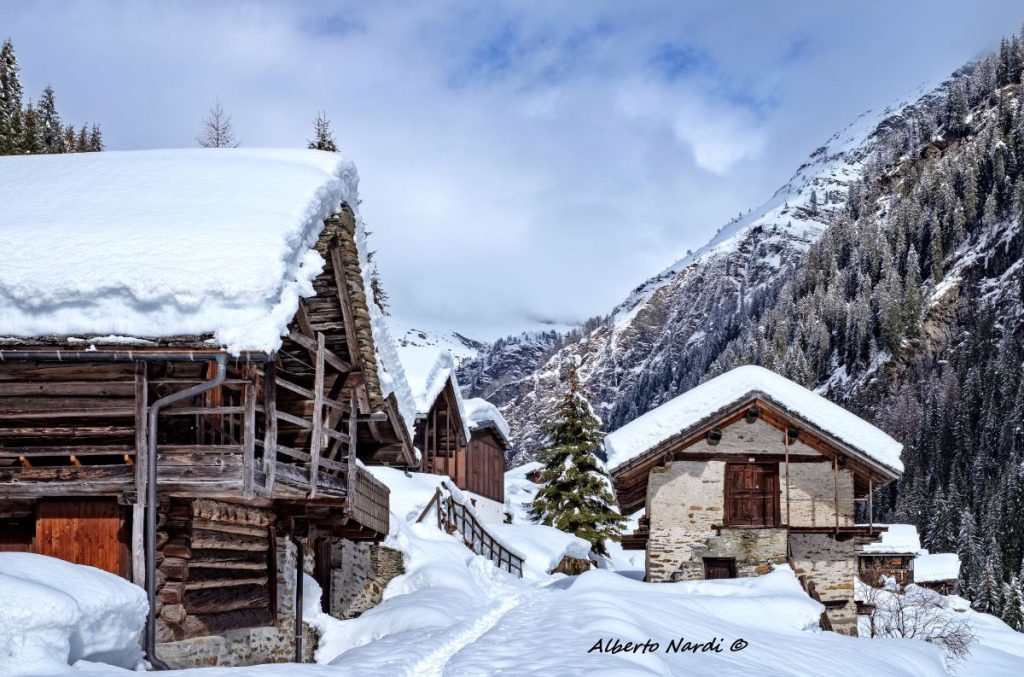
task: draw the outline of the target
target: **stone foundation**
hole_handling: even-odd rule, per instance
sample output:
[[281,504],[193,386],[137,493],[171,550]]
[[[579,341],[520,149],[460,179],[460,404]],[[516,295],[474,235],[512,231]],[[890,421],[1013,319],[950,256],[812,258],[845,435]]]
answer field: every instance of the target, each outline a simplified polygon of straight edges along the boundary
[[844,603],[841,607],[830,606],[827,611],[835,631],[843,634],[856,635],[857,618],[854,597],[854,578],[856,574],[857,551],[860,542],[853,537],[838,541],[832,534],[791,534],[789,539],[794,569],[797,575],[806,575],[815,585],[816,591],[823,602]]
[[379,544],[339,540],[332,545],[331,556],[332,575],[330,615],[343,619],[355,618],[381,602],[384,587],[394,578],[405,573],[402,553]]

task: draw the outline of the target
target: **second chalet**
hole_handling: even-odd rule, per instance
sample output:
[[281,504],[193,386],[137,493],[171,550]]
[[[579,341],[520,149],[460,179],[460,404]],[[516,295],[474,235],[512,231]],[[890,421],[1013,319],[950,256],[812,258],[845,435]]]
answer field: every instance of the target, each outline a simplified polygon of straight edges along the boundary
[[718,376],[634,420],[606,437],[605,446],[618,501],[625,515],[646,509],[637,533],[624,537],[625,547],[646,547],[646,578],[649,582],[739,577],[767,573],[774,564],[789,563],[808,589],[828,610],[822,624],[852,635],[857,631],[854,581],[863,547],[877,540],[880,529],[871,523],[873,491],[901,476],[901,445],[882,431],[822,397],[762,367],[744,366]]
[[368,282],[365,236],[358,219],[355,168],[336,153],[219,149],[98,153],[0,158],[0,338],[0,550],[33,552],[105,569],[147,588],[150,604],[144,647],[154,666],[235,665],[310,658],[301,620],[303,571],[315,575],[324,591],[323,607],[339,617],[364,611],[380,553],[373,548],[389,531],[389,491],[363,467],[367,464],[414,465],[412,400]]

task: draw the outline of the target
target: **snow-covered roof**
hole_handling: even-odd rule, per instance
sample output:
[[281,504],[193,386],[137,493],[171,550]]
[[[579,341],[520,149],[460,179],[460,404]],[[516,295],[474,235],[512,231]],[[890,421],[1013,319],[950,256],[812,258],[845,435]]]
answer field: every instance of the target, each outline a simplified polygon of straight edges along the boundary
[[868,554],[918,554],[921,549],[920,539],[916,527],[908,524],[891,524],[881,533],[879,541],[862,545],[862,552]]
[[396,348],[413,398],[416,415],[426,415],[448,383],[452,385],[466,440],[470,439],[470,428],[466,419],[466,413],[459,385],[455,373],[456,366],[454,358],[448,350],[434,346],[421,346],[403,345]]
[[114,335],[124,337],[163,337],[213,334],[215,343],[235,353],[248,350],[266,352],[276,350],[301,297],[313,295],[312,280],[323,268],[322,258],[313,248],[327,218],[345,202],[355,209],[358,203],[356,167],[336,153],[305,150],[219,149],[182,149],[7,157],[0,157],[0,251],[11,252],[0,269],[0,323],[4,336],[18,337]]
[[954,553],[938,553],[934,554],[923,554],[916,557],[914,561],[914,582],[919,583],[955,580],[959,578],[960,570],[960,561],[958,555]]
[[482,398],[471,398],[464,400],[465,416],[468,425],[471,430],[490,424],[494,425],[504,438],[506,445],[510,443],[511,434],[509,424],[496,406]]
[[612,471],[647,452],[678,434],[753,396],[759,396],[775,405],[796,415],[871,459],[900,474],[904,470],[899,456],[903,446],[881,430],[821,396],[765,368],[749,365],[736,368],[698,386],[654,409],[606,436],[605,445],[609,467]]

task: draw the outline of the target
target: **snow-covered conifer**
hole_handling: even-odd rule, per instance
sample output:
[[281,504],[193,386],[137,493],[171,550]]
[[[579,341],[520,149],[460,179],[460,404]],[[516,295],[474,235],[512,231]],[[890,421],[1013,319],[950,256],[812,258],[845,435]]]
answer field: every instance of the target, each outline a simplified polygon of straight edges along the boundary
[[545,426],[548,445],[541,453],[545,467],[542,473],[543,486],[538,491],[530,513],[539,522],[576,535],[590,542],[595,553],[606,554],[605,539],[618,540],[623,517],[616,508],[609,477],[596,453],[602,441],[601,422],[595,413],[580,383],[575,358],[567,360],[564,369],[564,391],[561,401]]
[[338,150],[333,133],[330,127],[330,122],[326,117],[325,112],[319,112],[314,122],[314,138],[308,142],[307,148],[332,152],[337,152]]

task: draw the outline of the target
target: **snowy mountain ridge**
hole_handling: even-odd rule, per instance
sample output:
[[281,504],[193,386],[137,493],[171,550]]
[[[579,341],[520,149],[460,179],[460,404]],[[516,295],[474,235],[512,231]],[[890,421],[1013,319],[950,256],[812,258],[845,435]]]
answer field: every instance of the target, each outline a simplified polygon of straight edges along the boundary
[[809,247],[845,214],[850,186],[860,180],[892,129],[908,109],[937,95],[944,85],[934,88],[919,87],[900,102],[881,111],[862,114],[815,151],[765,203],[722,226],[706,245],[641,284],[602,321],[589,323],[580,330],[535,340],[512,339],[494,344],[460,366],[460,382],[467,386],[468,394],[494,401],[512,422],[518,463],[532,458],[540,442],[540,423],[557,387],[562,359],[573,354],[581,360],[580,374],[608,428],[612,430],[697,383],[723,345],[734,336],[743,318],[771,301],[767,298],[800,264]]

